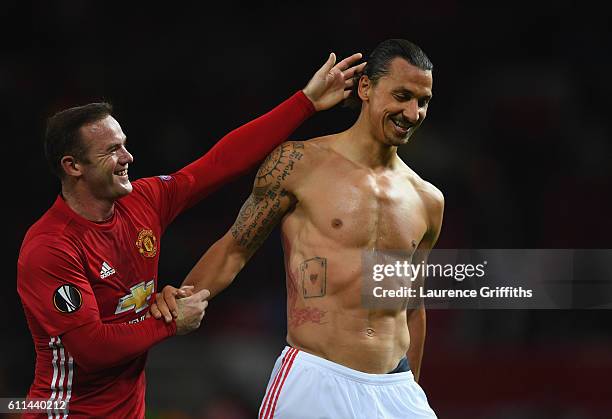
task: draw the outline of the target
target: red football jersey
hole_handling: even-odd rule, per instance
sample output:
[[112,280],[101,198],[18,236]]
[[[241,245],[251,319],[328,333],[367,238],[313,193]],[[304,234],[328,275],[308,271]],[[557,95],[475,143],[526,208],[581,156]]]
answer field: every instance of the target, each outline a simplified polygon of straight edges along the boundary
[[[59,197],[41,219],[30,228],[24,240],[18,263],[18,290],[35,345],[37,356],[34,381],[27,398],[68,401],[71,418],[80,415],[102,417],[144,417],[145,378],[144,373],[146,353],[124,363],[102,371],[88,372],[79,366],[62,343],[61,335],[79,326],[99,319],[104,323],[131,323],[143,321],[151,300],[157,288],[158,260],[161,248],[159,239],[166,227],[191,199],[193,176],[180,172],[174,175],[143,179],[133,182],[133,192],[116,202],[113,218],[103,223],[92,222],[78,215]],[[169,336],[173,328],[167,327]]]
[[[112,417],[143,418],[144,413],[146,349],[175,332],[175,325],[144,318],[157,288],[158,261],[160,254],[160,238],[168,224],[181,212],[224,184],[249,170],[283,141],[316,110],[301,90],[268,113],[229,133],[206,154],[173,175],[138,180],[133,183],[133,192],[117,201],[112,218],[104,223],[91,222],[76,214],[59,196],[54,204],[27,232],[19,255],[17,287],[36,348],[35,378],[27,397],[55,402],[68,401],[70,417]],[[100,341],[113,344],[113,354],[100,350],[101,344],[84,351],[89,357],[80,366],[61,341],[64,333],[72,345],[82,346],[73,336],[92,324],[94,329],[107,331],[109,323],[121,330],[121,340],[104,334]],[[83,348],[73,352],[83,359]]]

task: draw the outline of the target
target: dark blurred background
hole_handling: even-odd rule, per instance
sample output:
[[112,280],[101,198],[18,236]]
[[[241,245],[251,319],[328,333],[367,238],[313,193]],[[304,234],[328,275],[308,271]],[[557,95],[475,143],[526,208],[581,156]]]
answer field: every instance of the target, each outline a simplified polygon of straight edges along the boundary
[[[224,134],[268,110],[300,88],[333,50],[341,58],[359,50],[366,55],[382,40],[397,36],[419,43],[434,63],[434,97],[424,126],[400,154],[411,167],[446,194],[445,218],[438,248],[610,248],[612,194],[610,107],[612,63],[609,25],[611,14],[606,7],[568,0],[471,3],[449,0],[428,2],[271,3],[99,2],[74,0],[58,2],[3,2],[0,6],[0,115],[5,163],[5,223],[8,229],[3,256],[6,268],[0,365],[0,397],[25,396],[33,376],[34,350],[15,288],[17,254],[26,229],[51,205],[60,187],[45,166],[41,143],[45,118],[62,108],[104,99],[112,102],[136,162],[129,167],[132,178],[171,173],[207,151]],[[440,418],[612,418],[612,316],[609,310],[430,311],[421,383]],[[148,367],[147,407],[151,418],[254,418],[276,356],[285,344],[285,286],[279,236],[274,234],[229,288],[212,302],[202,328],[192,336],[168,340],[151,351]],[[254,170],[178,218],[164,236],[159,285],[179,284],[204,250],[228,229],[250,190]],[[290,138],[302,139],[347,129],[358,114],[340,106],[310,119]]]

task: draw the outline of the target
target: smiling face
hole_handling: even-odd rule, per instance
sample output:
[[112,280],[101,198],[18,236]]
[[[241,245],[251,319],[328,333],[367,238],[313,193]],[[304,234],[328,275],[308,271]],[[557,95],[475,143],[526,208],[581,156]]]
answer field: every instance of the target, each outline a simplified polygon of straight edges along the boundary
[[428,104],[432,96],[432,88],[433,82],[431,70],[423,70],[411,64],[403,58],[396,57],[389,64],[387,73],[374,82],[366,76],[362,76],[359,87],[359,94],[364,104],[363,112],[365,112],[370,125],[370,132],[375,139],[391,146],[398,146],[406,143],[422,123],[426,116]]
[[78,162],[81,170],[80,179],[93,197],[102,200],[113,201],[130,193],[133,189],[128,176],[128,165],[133,162],[133,158],[126,148],[126,137],[117,121],[112,116],[108,116],[103,119],[80,127],[81,138],[86,148],[86,159]]

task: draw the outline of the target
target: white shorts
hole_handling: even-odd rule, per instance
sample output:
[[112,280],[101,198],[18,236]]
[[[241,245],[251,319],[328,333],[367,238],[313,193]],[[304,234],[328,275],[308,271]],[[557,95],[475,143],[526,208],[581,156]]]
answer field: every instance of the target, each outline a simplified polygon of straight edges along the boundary
[[411,371],[389,374],[370,374],[354,370],[319,357],[290,347],[285,347],[275,364],[259,413],[259,419],[281,418],[286,419],[374,419],[399,418],[403,419],[420,418],[437,418],[429,405],[424,391],[414,380],[413,375]]

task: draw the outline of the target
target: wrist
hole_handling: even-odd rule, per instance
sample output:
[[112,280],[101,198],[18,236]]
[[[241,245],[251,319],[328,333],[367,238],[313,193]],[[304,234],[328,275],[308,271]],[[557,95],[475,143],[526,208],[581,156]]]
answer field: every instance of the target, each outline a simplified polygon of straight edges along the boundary
[[320,110],[317,106],[315,101],[312,96],[312,93],[306,88],[302,89],[298,94],[301,93],[300,97],[302,97],[307,101],[310,108],[313,113],[318,111]]

